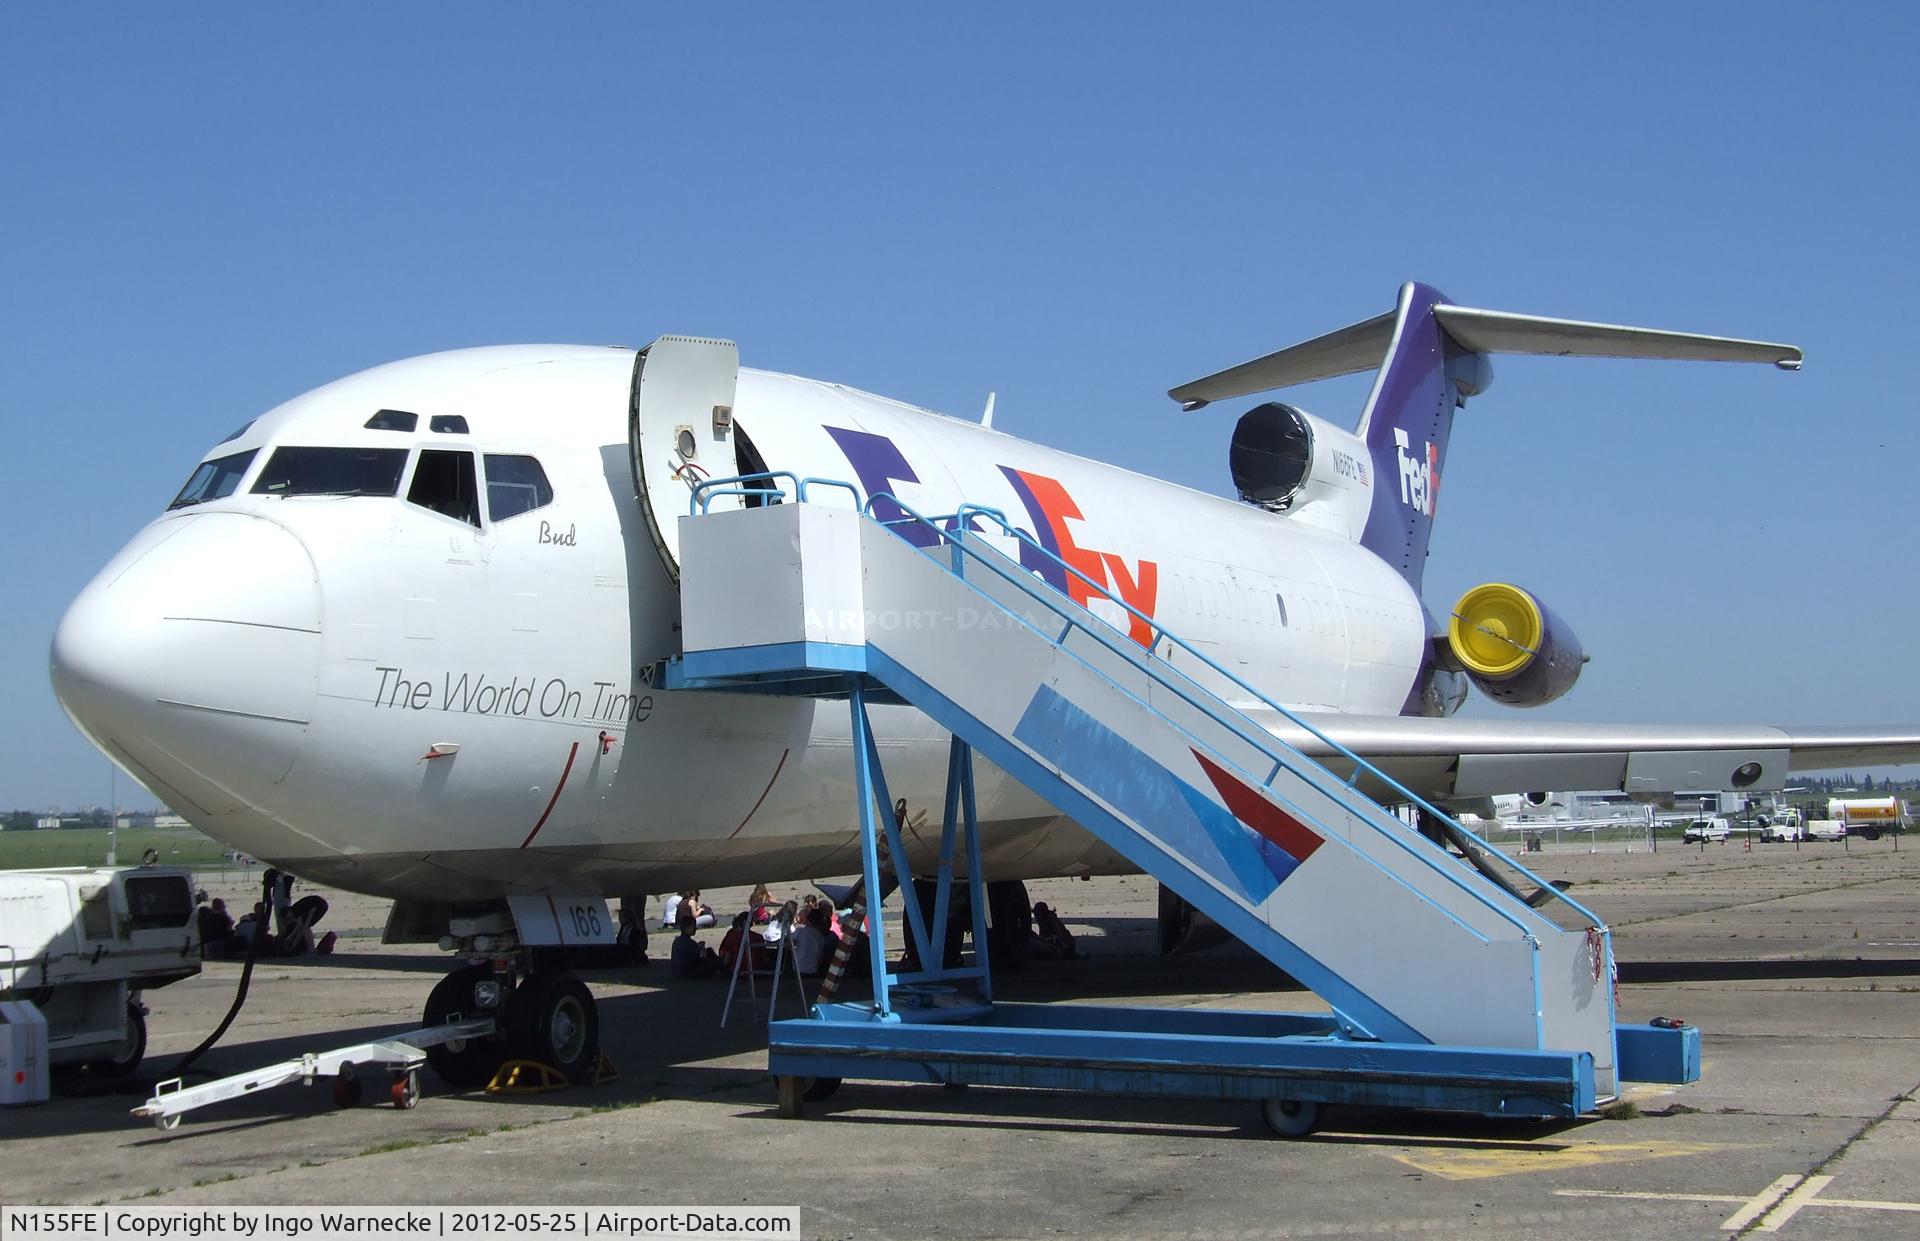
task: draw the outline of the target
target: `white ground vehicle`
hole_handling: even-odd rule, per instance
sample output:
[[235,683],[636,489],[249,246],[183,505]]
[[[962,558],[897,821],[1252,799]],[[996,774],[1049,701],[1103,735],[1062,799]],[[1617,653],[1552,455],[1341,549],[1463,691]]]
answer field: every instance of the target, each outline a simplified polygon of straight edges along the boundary
[[1804,825],[1802,817],[1797,809],[1789,807],[1759,817],[1757,821],[1762,842],[1793,842],[1803,838]]
[[1802,837],[1805,840],[1817,840],[1836,841],[1844,838],[1847,834],[1846,825],[1837,819],[1813,819],[1806,822]]
[[1714,817],[1692,820],[1683,831],[1683,841],[1689,843],[1709,841],[1726,842],[1730,837],[1732,831],[1726,818]]
[[145,1009],[140,992],[198,974],[201,968],[193,875],[179,868],[134,868],[63,868],[29,871],[0,871],[0,999],[29,999],[47,1019],[49,1059],[53,1065],[89,1064],[99,1074],[122,1075],[134,1071],[146,1049]]

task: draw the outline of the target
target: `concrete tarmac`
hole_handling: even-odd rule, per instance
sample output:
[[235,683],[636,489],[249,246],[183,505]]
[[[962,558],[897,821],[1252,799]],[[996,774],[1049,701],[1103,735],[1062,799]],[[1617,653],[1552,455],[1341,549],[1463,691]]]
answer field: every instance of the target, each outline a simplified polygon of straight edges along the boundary
[[[1300,1142],[1272,1138],[1251,1105],[850,1082],[802,1121],[777,1117],[761,1027],[743,1009],[719,1029],[725,981],[669,982],[657,933],[653,965],[586,974],[600,1000],[603,1043],[621,1070],[619,1081],[531,1097],[449,1093],[428,1075],[418,1109],[334,1108],[326,1085],[286,1087],[196,1112],[170,1133],[129,1117],[153,1079],[119,1087],[75,1077],[49,1106],[0,1112],[1,1197],[8,1203],[799,1205],[806,1237],[1242,1237],[1379,1235],[1732,1236],[1775,1231],[1804,1238],[1920,1236],[1920,841],[1799,846],[1723,844],[1628,854],[1552,849],[1527,861],[1574,890],[1615,927],[1623,1020],[1677,1015],[1704,1028],[1705,1080],[1690,1087],[1634,1089],[1610,1118],[1551,1126],[1442,1115],[1330,1110],[1319,1133]],[[242,1015],[200,1067],[221,1074],[409,1028],[448,961],[432,950],[379,946],[384,902],[332,893],[336,955],[260,962]],[[1185,958],[1152,957],[1154,883],[1132,877],[1032,884],[1079,936],[1083,960],[1033,964],[996,981],[1003,999],[1301,1010],[1323,1007],[1259,960],[1231,947]],[[233,996],[239,965],[215,961],[201,977],[152,993],[150,1070],[163,1070],[216,1024]],[[233,901],[244,892],[237,872],[213,888]],[[724,916],[745,893],[708,893]]]

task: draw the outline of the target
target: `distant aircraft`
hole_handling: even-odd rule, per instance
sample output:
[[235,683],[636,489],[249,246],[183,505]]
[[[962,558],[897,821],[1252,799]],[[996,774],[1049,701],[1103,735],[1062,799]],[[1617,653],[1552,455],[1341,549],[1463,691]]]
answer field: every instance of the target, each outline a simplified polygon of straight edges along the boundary
[[[388,934],[517,963],[476,999],[485,971],[457,970],[436,990],[429,1014],[500,1002],[503,981],[535,1032],[593,1022],[593,999],[569,975],[533,972],[532,946],[606,936],[605,896],[848,873],[858,868],[848,713],[839,703],[657,690],[652,670],[680,650],[678,529],[697,481],[771,472],[847,480],[933,513],[971,502],[998,507],[1066,562],[1422,794],[1461,802],[1523,789],[1777,788],[1789,770],[1920,759],[1920,730],[1646,727],[1449,719],[1471,686],[1512,707],[1548,703],[1572,686],[1586,657],[1569,626],[1524,588],[1492,582],[1436,614],[1419,593],[1456,409],[1489,387],[1493,352],[1800,363],[1794,347],[1469,309],[1409,282],[1391,312],[1171,390],[1185,408],[1378,367],[1370,399],[1351,432],[1284,404],[1262,403],[1241,414],[1229,453],[1238,500],[1205,494],[833,383],[739,368],[732,343],[665,336],[646,349],[528,346],[469,349],[381,365],[299,396],[242,426],[207,453],[166,511],[135,535],[71,604],[51,645],[52,682],[66,711],[95,744],[212,837],[308,879],[396,899]],[[1022,785],[984,770],[979,788],[987,873],[997,880],[1119,871],[1127,864]],[[900,706],[875,711],[892,788],[918,807],[940,801],[948,738],[922,714]],[[1154,632],[1043,559],[1032,570],[1146,644]],[[490,1073],[498,1048],[434,1063],[456,1081]],[[1310,754],[1328,749],[1259,704],[1244,705]],[[761,478],[721,505],[774,502],[776,482]],[[1156,645],[1156,652],[1216,683],[1190,656]],[[934,843],[914,834],[908,848],[924,865]]]

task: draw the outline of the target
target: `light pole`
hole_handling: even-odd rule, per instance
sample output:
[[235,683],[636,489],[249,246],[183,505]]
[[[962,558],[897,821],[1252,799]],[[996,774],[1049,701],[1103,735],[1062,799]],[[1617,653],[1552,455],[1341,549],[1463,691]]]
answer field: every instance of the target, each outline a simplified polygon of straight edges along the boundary
[[110,777],[110,803],[109,834],[106,861],[106,865],[110,867],[117,865],[117,766],[109,759]]

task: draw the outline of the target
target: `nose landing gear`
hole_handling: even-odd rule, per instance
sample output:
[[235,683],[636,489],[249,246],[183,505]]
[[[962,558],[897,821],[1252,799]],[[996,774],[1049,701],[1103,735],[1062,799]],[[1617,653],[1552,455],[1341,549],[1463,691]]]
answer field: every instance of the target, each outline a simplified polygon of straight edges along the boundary
[[423,1025],[438,1025],[456,1015],[468,1018],[493,1014],[498,1032],[496,1037],[445,1043],[427,1050],[428,1065],[446,1084],[462,1091],[486,1086],[506,1060],[527,1060],[550,1066],[575,1083],[592,1081],[599,1058],[597,1005],[589,989],[575,975],[550,968],[521,973],[516,986],[514,966],[502,971],[490,963],[457,967],[436,984],[426,1002]]

